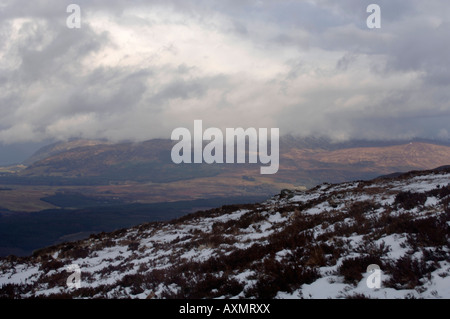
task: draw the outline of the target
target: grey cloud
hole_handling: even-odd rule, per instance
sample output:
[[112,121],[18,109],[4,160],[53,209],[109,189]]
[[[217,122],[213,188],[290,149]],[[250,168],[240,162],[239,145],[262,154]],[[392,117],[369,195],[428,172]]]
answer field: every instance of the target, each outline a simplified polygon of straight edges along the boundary
[[39,79],[46,78],[59,74],[63,77],[71,77],[73,71],[66,69],[71,69],[79,63],[81,59],[90,53],[96,51],[106,44],[108,39],[106,34],[99,35],[93,32],[88,26],[75,31],[64,27],[59,29],[60,31],[44,49],[40,50],[35,49],[36,44],[32,40],[18,50],[18,54],[22,57],[22,62],[20,72],[21,81],[35,81]]
[[338,60],[336,64],[336,68],[339,70],[344,71],[348,70],[349,66],[355,62],[357,60],[358,56],[357,54],[353,53],[346,53],[343,57]]
[[[446,68],[450,61],[450,45],[448,41],[448,32],[450,25],[450,20],[448,14],[449,6],[443,1],[430,1],[431,7],[434,5],[436,11],[421,10],[420,4],[424,6],[423,2],[413,1],[408,2],[402,1],[376,1],[382,9],[382,22],[387,22],[387,25],[376,31],[366,29],[365,24],[365,18],[368,14],[362,9],[373,1],[347,0],[349,1],[318,1],[318,3],[335,8],[338,12],[351,16],[357,15],[360,19],[354,20],[348,17],[349,25],[326,30],[321,37],[317,38],[315,44],[328,50],[334,50],[339,49],[348,51],[350,55],[357,53],[373,55],[385,55],[388,62],[383,71],[387,72],[410,71],[421,71],[425,73],[425,79],[432,81],[436,72],[436,81],[440,82],[448,78],[441,73],[442,68]],[[429,17],[444,20],[439,26],[435,27],[430,25]],[[357,20],[363,23],[349,23]],[[442,11],[437,5],[442,6]]]
[[[365,26],[367,5],[374,2],[367,0],[332,1],[328,0],[302,1],[185,1],[179,0],[161,1],[78,1],[83,13],[108,12],[121,23],[132,24],[136,21],[122,20],[126,8],[134,6],[150,11],[154,8],[166,7],[198,23],[198,27],[234,37],[250,47],[259,49],[262,55],[270,48],[275,62],[287,51],[297,51],[299,56],[286,58],[285,69],[275,71],[267,82],[279,88],[280,96],[269,95],[271,91],[245,69],[233,75],[207,70],[205,66],[161,59],[171,55],[165,51],[145,66],[116,65],[107,67],[95,66],[85,74],[81,73],[83,58],[112,46],[110,33],[99,33],[87,22],[78,30],[65,28],[66,7],[71,1],[19,1],[8,1],[0,11],[0,52],[7,50],[4,61],[0,60],[0,132],[26,125],[43,138],[58,138],[60,127],[51,126],[61,120],[74,121],[81,116],[87,117],[86,124],[64,134],[78,136],[120,138],[146,138],[162,135],[162,123],[169,128],[173,120],[164,116],[166,110],[175,100],[185,112],[197,101],[207,105],[212,92],[218,92],[213,104],[209,105],[212,114],[232,107],[239,111],[239,105],[230,105],[228,94],[238,101],[257,100],[263,109],[280,108],[274,119],[284,133],[336,135],[351,137],[384,138],[417,135],[431,136],[450,131],[449,121],[450,47],[448,39],[450,5],[445,1],[431,0],[426,8],[422,1],[376,1],[382,8],[382,29],[370,30]],[[370,76],[382,80],[411,73],[418,75],[418,79],[405,83],[392,83],[390,90],[371,82],[364,88],[346,84],[327,84],[326,79],[339,76],[350,79],[357,65]],[[334,67],[324,75],[304,57],[313,50],[322,50],[334,57]],[[10,20],[21,17],[42,19],[45,23],[21,31],[22,38],[11,40]],[[296,95],[295,89],[300,77],[310,74],[318,81],[323,79],[324,86]],[[339,102],[360,95],[367,98],[364,105],[341,106]],[[7,133],[5,138],[21,134],[23,140],[30,131],[17,129],[17,133]],[[175,42],[172,46],[173,56],[181,57],[187,53],[179,51]],[[257,28],[262,25],[273,26],[273,33],[267,34]],[[20,61],[16,69],[1,65],[13,65],[13,58]],[[204,54],[201,38],[196,54]],[[29,100],[36,90],[40,93],[34,102]],[[432,19],[442,20],[440,25],[433,25]],[[152,21],[141,21],[144,26],[151,26]],[[146,116],[151,117],[151,125],[146,125]],[[255,122],[260,119],[255,111]]]
[[76,90],[69,95],[67,106],[64,110],[66,115],[78,113],[83,113],[96,112],[97,114],[108,113],[121,113],[132,108],[140,102],[146,92],[145,79],[153,74],[149,71],[143,71],[123,70],[118,74],[117,70],[111,69],[98,68],[83,81],[79,83]]
[[436,28],[425,25],[419,26],[411,26],[410,30],[414,32],[405,32],[400,35],[392,45],[392,53],[389,55],[390,59],[387,68],[392,69],[405,71],[414,70],[424,71],[426,78],[432,81],[436,73],[437,79],[442,79],[442,71],[447,70],[450,63],[450,44],[448,41],[448,32],[450,23],[446,22]]
[[204,96],[207,92],[209,90],[213,88],[219,88],[228,86],[229,84],[225,76],[217,76],[213,77],[195,78],[188,81],[181,79],[175,79],[163,87],[150,98],[149,101],[152,105],[163,105],[170,100],[177,99],[185,100],[194,98],[198,99]]

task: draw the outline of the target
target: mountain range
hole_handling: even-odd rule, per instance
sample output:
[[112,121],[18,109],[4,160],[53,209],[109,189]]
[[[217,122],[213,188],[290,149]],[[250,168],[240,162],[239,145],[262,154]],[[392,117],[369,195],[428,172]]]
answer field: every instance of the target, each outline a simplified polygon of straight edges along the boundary
[[259,165],[245,164],[173,164],[170,155],[174,141],[157,139],[136,143],[131,142],[115,143],[98,140],[77,140],[56,143],[43,148],[19,166],[0,169],[0,191],[1,210],[26,212],[57,208],[77,208],[77,201],[65,200],[72,197],[82,197],[96,206],[104,202],[115,203],[150,203],[234,196],[270,196],[285,188],[294,189],[307,189],[324,182],[336,183],[361,179],[369,179],[396,172],[427,169],[449,164],[450,148],[449,144],[423,140],[409,141],[351,141],[338,143],[322,138],[299,138],[285,135],[280,141],[280,169],[276,175],[259,175]]

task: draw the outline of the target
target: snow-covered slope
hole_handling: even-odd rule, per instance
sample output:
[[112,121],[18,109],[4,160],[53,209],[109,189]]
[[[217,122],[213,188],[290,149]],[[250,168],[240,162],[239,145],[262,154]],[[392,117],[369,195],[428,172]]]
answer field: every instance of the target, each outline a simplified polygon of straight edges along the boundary
[[[438,170],[408,173],[397,177],[332,185],[325,184],[304,192],[285,191],[263,203],[225,207],[189,215],[171,222],[146,224],[106,234],[93,235],[89,239],[42,249],[29,258],[8,257],[0,260],[0,297],[17,298],[44,297],[97,298],[362,298],[450,298],[450,255],[449,242],[450,210],[450,169],[444,168]],[[380,267],[381,288],[369,288],[366,281],[373,273],[367,272],[367,266],[374,264]],[[80,268],[80,288],[67,287],[67,278],[73,274],[67,267],[73,264]]]

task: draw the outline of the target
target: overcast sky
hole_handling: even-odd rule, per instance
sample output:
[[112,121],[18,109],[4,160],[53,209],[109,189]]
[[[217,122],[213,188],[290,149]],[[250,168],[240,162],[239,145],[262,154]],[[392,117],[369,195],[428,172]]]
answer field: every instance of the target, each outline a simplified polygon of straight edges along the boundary
[[[186,1],[123,1],[0,0],[0,143],[9,144],[73,138],[107,138],[115,141],[168,138],[175,127],[193,127],[194,119],[202,119],[205,127],[279,127],[281,134],[318,135],[341,139],[357,138],[388,139],[419,137],[449,139],[450,132],[450,1],[407,1],[381,0],[361,1],[357,0],[263,1]],[[70,29],[66,26],[67,6],[76,2],[81,8],[81,29]],[[381,29],[368,29],[366,6],[375,2],[381,6]]]

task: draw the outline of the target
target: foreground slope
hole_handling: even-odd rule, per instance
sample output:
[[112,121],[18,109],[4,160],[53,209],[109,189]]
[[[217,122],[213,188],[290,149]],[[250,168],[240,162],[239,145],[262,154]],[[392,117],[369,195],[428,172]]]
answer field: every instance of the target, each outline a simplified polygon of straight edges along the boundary
[[[382,178],[371,181],[360,181],[333,185],[325,184],[304,192],[287,190],[261,204],[230,206],[192,214],[170,222],[144,224],[133,228],[92,236],[86,240],[42,249],[29,258],[8,257],[0,260],[0,296],[10,298],[53,297],[90,298],[352,298],[450,298],[450,260],[449,237],[450,211],[450,168],[408,173],[394,178]],[[371,263],[381,267],[381,288],[369,289],[366,283],[369,274],[366,270]],[[66,268],[75,263],[81,268],[81,289],[68,288],[66,282],[71,273]]]

